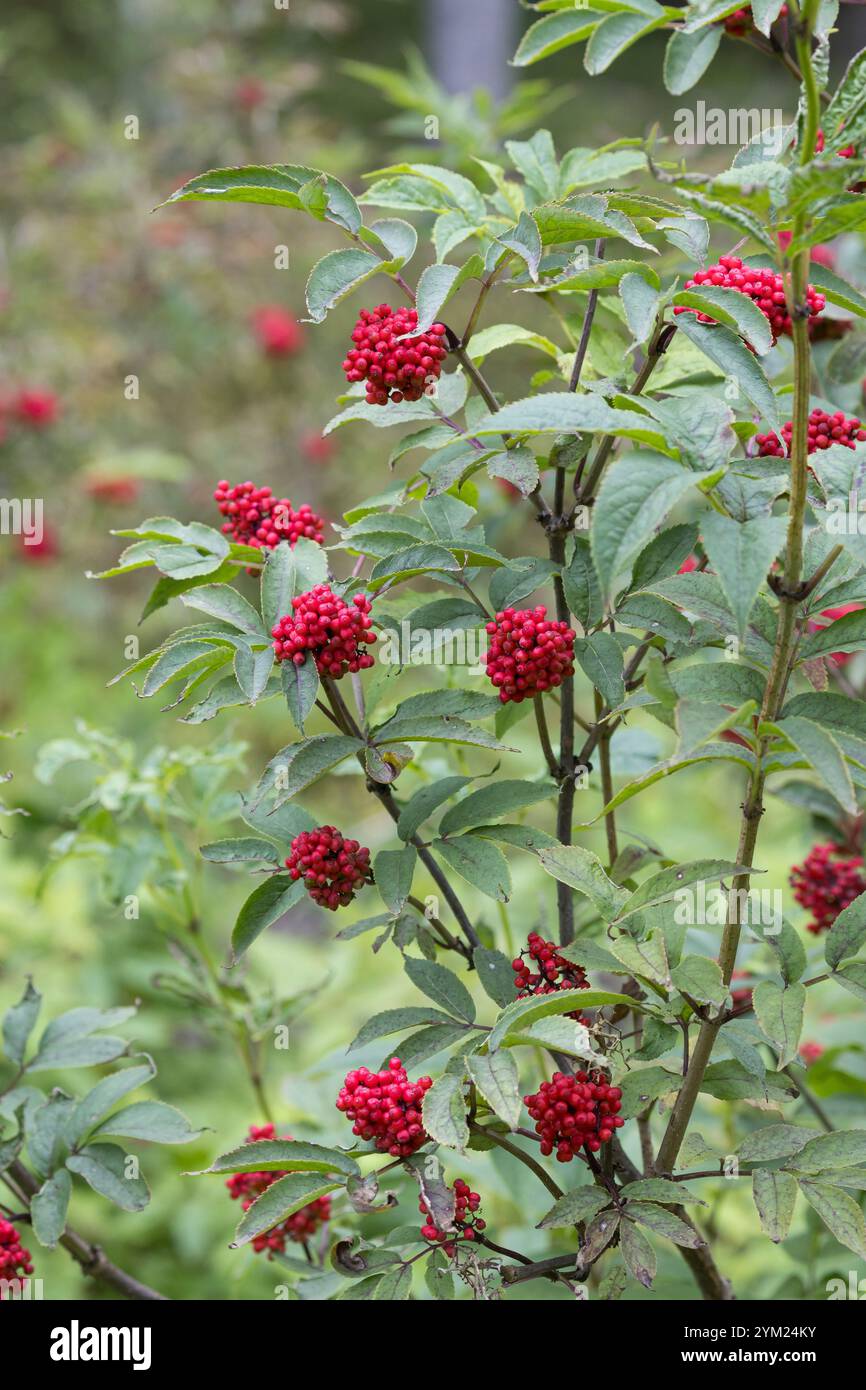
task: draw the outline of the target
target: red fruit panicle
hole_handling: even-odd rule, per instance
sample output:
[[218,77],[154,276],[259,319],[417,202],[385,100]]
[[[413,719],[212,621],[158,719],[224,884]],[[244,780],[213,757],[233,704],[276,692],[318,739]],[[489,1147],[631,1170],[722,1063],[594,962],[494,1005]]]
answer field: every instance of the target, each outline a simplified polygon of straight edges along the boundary
[[[323,1196],[303,1207],[277,1226],[255,1237],[251,1243],[257,1254],[267,1250],[269,1260],[275,1252],[283,1253],[287,1241],[303,1243],[313,1236],[318,1228],[329,1220],[331,1212],[330,1196]],[[261,1171],[233,1174],[226,1182],[232,1200],[241,1199],[243,1210],[247,1211],[256,1199],[274,1182],[287,1175],[285,1171]],[[250,1126],[247,1141],[257,1142],[276,1138],[275,1126],[271,1123],[260,1127]],[[290,1134],[279,1137],[291,1140]]]
[[825,1047],[821,1044],[815,1041],[804,1041],[800,1044],[799,1051],[800,1058],[807,1067],[812,1065],[819,1060],[825,1051]]
[[[846,417],[841,410],[831,415],[820,408],[815,408],[809,415],[807,453],[828,449],[836,443],[854,450],[858,442],[866,441],[866,430],[857,417]],[[782,439],[775,432],[756,436],[757,452],[760,457],[790,457],[793,425],[789,420],[782,428]]]
[[284,862],[293,880],[303,879],[309,895],[321,906],[333,911],[350,903],[355,898],[355,892],[373,880],[369,849],[361,846],[357,840],[347,839],[333,826],[323,826],[300,834],[291,842],[291,854]]
[[816,934],[829,929],[842,911],[862,893],[866,890],[866,879],[863,856],[851,856],[845,847],[831,842],[813,847],[802,865],[794,866],[789,877],[797,902],[812,913],[813,920],[808,924],[808,930]]
[[556,1152],[557,1161],[570,1162],[584,1146],[591,1152],[597,1152],[625,1122],[618,1115],[621,1105],[621,1089],[610,1085],[602,1073],[597,1071],[587,1073],[582,1071],[571,1076],[556,1071],[550,1081],[543,1083],[536,1094],[524,1098],[524,1102],[531,1117],[536,1121],[535,1128],[541,1139],[540,1150],[544,1156]]
[[22,389],[17,394],[12,404],[13,413],[22,424],[38,429],[48,427],[56,421],[59,413],[59,402],[57,396],[50,391],[38,389]]
[[546,606],[540,605],[533,609],[519,610],[508,608],[498,613],[493,621],[487,623],[486,630],[490,638],[489,647],[485,658],[487,675],[499,690],[499,697],[502,702],[512,701],[516,703],[560,685],[563,679],[574,674],[573,647],[575,635],[566,622],[546,619]]
[[[554,942],[546,941],[537,932],[528,934],[527,949],[521,952],[521,956],[512,961],[518,998],[552,993],[565,989],[589,989],[589,982],[582,967],[560,955]],[[566,1016],[584,1024],[590,1021],[575,1011]],[[531,965],[526,959],[528,955]]]
[[128,475],[94,475],[85,480],[85,492],[96,501],[120,505],[132,503],[137,499],[140,489],[139,479]]
[[459,1178],[454,1182],[455,1204],[454,1228],[448,1231],[440,1230],[422,1198],[419,1202],[419,1212],[427,1219],[421,1229],[422,1236],[428,1241],[441,1245],[446,1255],[451,1259],[455,1255],[458,1241],[476,1241],[486,1227],[486,1222],[478,1214],[480,1209],[481,1199],[479,1194],[472,1191],[465,1181]]
[[324,522],[307,503],[296,510],[288,498],[276,499],[269,486],[256,487],[250,480],[233,486],[226,480],[220,480],[213,495],[220,511],[227,519],[221,529],[236,542],[259,548],[272,549],[285,539],[293,548],[301,536],[319,544],[324,540]]
[[347,380],[351,383],[366,381],[366,402],[385,406],[388,402],[417,401],[434,386],[441,373],[442,363],[447,355],[447,338],[445,326],[436,322],[422,333],[417,333],[418,315],[414,308],[392,309],[384,303],[371,310],[362,310],[352,335],[353,345],[342,364]]
[[281,357],[295,354],[301,350],[304,342],[304,334],[302,328],[288,312],[278,305],[267,305],[255,309],[250,316],[254,333],[261,347],[268,356]]
[[[731,988],[731,995],[734,1006],[747,1006],[751,1007],[753,995],[753,991],[751,987],[741,987],[739,988]],[[732,981],[736,980],[747,979],[750,972],[745,970],[734,970],[732,973]]]
[[[22,1246],[20,1234],[12,1222],[0,1217],[0,1280],[5,1281],[17,1280],[33,1273],[30,1251]],[[4,1296],[0,1285],[0,1301]]]
[[352,1133],[366,1140],[373,1140],[377,1150],[396,1158],[407,1157],[418,1150],[429,1139],[422,1125],[422,1104],[424,1095],[433,1083],[429,1076],[420,1077],[417,1082],[410,1082],[399,1058],[394,1057],[389,1062],[388,1069],[374,1073],[364,1067],[348,1072],[335,1106],[354,1122]]
[[[717,263],[697,272],[685,285],[686,289],[716,286],[735,289],[749,296],[769,321],[774,342],[780,335],[791,335],[792,323],[788,313],[782,276],[769,269],[752,268],[745,266],[740,258],[735,256],[723,256]],[[811,286],[807,287],[806,297],[810,320],[822,312],[826,303],[825,296]],[[711,315],[683,306],[675,306],[674,314],[694,313],[699,321],[711,324],[717,322]]]
[[[747,5],[724,17],[721,22],[727,33],[734,37],[744,37],[754,29],[754,22],[751,5]],[[779,20],[784,19],[788,13],[787,4],[783,4],[778,16]]]
[[313,655],[320,675],[340,680],[347,672],[357,672],[373,665],[373,656],[361,649],[376,642],[377,636],[371,629],[372,624],[370,599],[362,593],[354,596],[351,607],[335,595],[326,583],[292,599],[293,612],[282,617],[271,630],[277,661],[291,660],[302,666],[309,652]]

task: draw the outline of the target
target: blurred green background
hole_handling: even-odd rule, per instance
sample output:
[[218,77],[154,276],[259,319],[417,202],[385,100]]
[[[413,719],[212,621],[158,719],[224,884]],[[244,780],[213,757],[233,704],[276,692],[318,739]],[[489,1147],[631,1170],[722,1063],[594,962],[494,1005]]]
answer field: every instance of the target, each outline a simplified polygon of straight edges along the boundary
[[[177,606],[137,626],[150,585],[136,575],[105,584],[84,577],[111,564],[120,546],[108,533],[155,514],[216,523],[215,481],[250,477],[330,518],[385,485],[392,435],[353,426],[321,439],[344,381],[339,367],[358,306],[347,303],[318,328],[303,324],[305,279],[314,260],[338,243],[333,229],[272,208],[183,206],[151,213],[185,178],[215,165],[286,160],[327,168],[359,191],[360,173],[411,155],[460,163],[548,124],[561,150],[646,132],[654,122],[669,130],[678,100],[664,95],[659,78],[663,39],[644,42],[603,79],[587,79],[575,48],[527,74],[487,73],[505,103],[499,111],[487,93],[447,98],[422,66],[425,50],[446,86],[463,80],[441,56],[467,46],[481,77],[492,52],[508,51],[532,16],[503,2],[498,48],[466,4],[462,37],[441,7],[402,0],[293,0],[288,11],[248,0],[41,0],[7,0],[0,38],[0,324],[0,495],[44,498],[47,541],[39,551],[0,535],[1,730],[17,736],[1,744],[4,804],[29,813],[0,820],[0,1010],[16,1000],[29,972],[45,995],[44,1018],[78,1004],[143,1003],[131,1034],[161,1068],[152,1091],[210,1129],[192,1147],[143,1153],[154,1200],[135,1217],[77,1191],[71,1220],[139,1277],[178,1299],[272,1298],[281,1272],[258,1255],[227,1250],[237,1213],[218,1178],[186,1179],[263,1119],[232,1044],[159,981],[171,964],[164,902],[178,888],[147,841],[155,817],[129,801],[137,778],[150,778],[158,749],[189,750],[226,764],[216,803],[208,805],[193,777],[185,790],[185,819],[170,813],[169,836],[187,865],[203,841],[228,832],[223,818],[291,732],[275,704],[192,727],[109,679],[126,664],[131,635],[145,651],[187,616]],[[373,956],[368,935],[335,944],[335,920],[304,905],[254,946],[247,969],[252,990],[273,988],[291,1032],[287,1051],[266,1047],[266,1086],[281,1129],[330,1142],[349,1138],[332,1104],[350,1036],[377,1009],[414,1001],[392,945]],[[823,1281],[858,1261],[829,1247],[809,1214],[780,1250],[761,1238],[746,1185],[720,1183],[709,1213],[722,1268],[749,1298],[823,1296]],[[740,790],[733,773],[697,770],[632,805],[623,825],[687,859],[732,852]],[[104,842],[47,875],[53,844],[75,824],[74,807],[93,790],[92,768],[74,761],[50,783],[37,778],[39,748],[76,735],[78,720],[123,742],[107,748],[96,800],[105,809]],[[497,1155],[474,1155],[448,1173],[476,1175],[493,1238],[537,1254],[552,1247],[520,1214],[544,1209],[521,1168]],[[756,54],[731,44],[698,92],[711,105],[755,104],[792,110],[792,87]],[[506,921],[465,886],[467,904],[509,955],[532,928],[552,931],[553,887],[514,855],[515,893]],[[379,849],[392,831],[356,776],[322,782],[304,804]],[[203,931],[219,960],[250,878],[199,861],[194,874]],[[778,802],[761,843],[762,886],[779,887],[813,840],[804,816]],[[539,548],[532,524],[488,483],[481,496],[491,543],[514,555]],[[812,990],[806,1037],[846,1046],[859,1043],[855,1008]],[[830,1062],[815,1080],[841,1116],[863,1101],[866,1069],[861,1051],[844,1051],[844,1086]],[[65,1255],[35,1251],[47,1298],[100,1296]],[[702,1106],[701,1132],[728,1152],[742,1124],[723,1103]],[[252,316],[269,305],[289,316],[287,352],[266,352]],[[694,1297],[684,1264],[667,1247],[654,1297]],[[144,860],[140,918],[127,921],[120,880],[137,847]],[[498,370],[497,386],[522,395],[532,364],[515,355]],[[408,791],[446,768],[432,745],[404,782]],[[390,67],[395,80],[371,85],[346,63]],[[373,892],[342,914],[338,926],[378,910]],[[56,1082],[78,1092],[94,1073],[65,1073]],[[439,117],[441,144],[424,142],[425,116]],[[521,754],[504,759],[503,775],[528,775]],[[489,770],[490,760],[468,751],[460,770]],[[584,793],[588,820],[599,805],[595,787]],[[369,1218],[368,1234],[394,1223],[391,1216]],[[522,1297],[559,1296],[538,1283]],[[486,320],[517,314],[506,300]],[[376,678],[383,706],[397,697]],[[377,1046],[352,1058],[378,1062]],[[513,741],[532,747],[521,724]],[[413,1220],[412,1194],[399,1219]]]

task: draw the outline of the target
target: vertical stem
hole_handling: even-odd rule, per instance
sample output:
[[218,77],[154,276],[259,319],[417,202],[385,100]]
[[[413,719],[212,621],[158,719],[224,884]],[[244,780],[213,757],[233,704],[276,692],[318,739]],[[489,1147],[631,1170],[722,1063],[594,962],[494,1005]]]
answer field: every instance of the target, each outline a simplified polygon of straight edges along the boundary
[[[606,725],[602,725],[598,743],[603,803],[607,807],[613,798],[613,786],[610,757],[610,734]],[[611,810],[605,816],[605,825],[609,864],[612,868],[618,856],[618,846],[615,811]],[[605,702],[599,691],[594,690],[596,723],[600,723],[605,706]]]
[[[562,778],[557,807],[556,836],[563,845],[571,844],[574,797],[575,793],[574,726],[574,677],[565,677],[560,688],[560,734],[559,763]],[[568,885],[557,881],[557,897],[559,932],[559,945],[569,944],[574,939],[574,902],[573,891]],[[560,567],[565,563],[565,531],[561,523],[549,532],[549,554],[552,561]],[[557,574],[554,583],[557,620],[569,623],[570,616],[561,575]],[[564,477],[564,469],[557,470],[557,482]],[[553,521],[561,519],[561,507]]]

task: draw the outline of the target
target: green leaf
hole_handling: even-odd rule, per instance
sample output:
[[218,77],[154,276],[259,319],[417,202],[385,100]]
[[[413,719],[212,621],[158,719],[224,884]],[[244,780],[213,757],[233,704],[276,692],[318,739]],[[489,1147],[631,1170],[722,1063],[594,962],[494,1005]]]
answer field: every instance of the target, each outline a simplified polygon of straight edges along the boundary
[[818,724],[800,716],[789,716],[779,721],[774,727],[795,746],[837,801],[852,815],[857,814],[857,802],[849,767],[835,738]]
[[279,857],[276,847],[268,841],[253,837],[227,838],[201,846],[199,852],[206,861],[220,863],[253,862],[278,863]]
[[553,358],[559,357],[559,349],[551,340],[521,325],[505,323],[491,325],[487,328],[474,333],[467,347],[468,353],[472,360],[480,363],[490,353],[512,345],[521,345],[534,348]]
[[830,968],[835,971],[843,960],[856,955],[866,941],[866,892],[857,898],[838,915],[825,939],[825,959]]
[[611,945],[611,950],[618,960],[632,973],[639,977],[653,981],[669,989],[670,984],[670,976],[664,937],[661,931],[656,930],[642,940],[638,941],[625,934],[616,938]]
[[585,629],[595,626],[602,618],[604,610],[600,585],[593,562],[588,539],[575,535],[573,554],[568,566],[562,573],[563,586],[568,607]]
[[653,330],[658,310],[660,296],[641,274],[629,271],[619,281],[619,291],[629,328],[636,343],[645,343]]
[[829,268],[813,262],[810,266],[809,275],[810,282],[824,293],[828,301],[844,309],[861,317],[866,317],[866,295]]
[[61,1168],[48,1178],[39,1191],[32,1197],[30,1205],[30,1214],[33,1230],[40,1244],[49,1248],[54,1248],[65,1230],[66,1218],[72,1187],[71,1179],[68,1170]]
[[347,248],[330,252],[315,264],[308,279],[306,290],[306,300],[310,319],[314,324],[323,322],[329,311],[349,294],[381,269],[383,264],[378,256],[359,248]]
[[650,1243],[637,1226],[625,1219],[620,1226],[620,1247],[625,1265],[634,1278],[646,1288],[650,1288],[656,1274],[657,1264],[655,1253]]
[[292,1172],[270,1184],[245,1213],[237,1228],[231,1248],[237,1248],[251,1241],[258,1235],[281,1223],[301,1208],[342,1187],[345,1183],[323,1179],[319,1174],[312,1172]]
[[389,253],[389,258],[396,263],[398,268],[410,260],[414,254],[417,246],[417,232],[411,224],[403,219],[379,219],[361,234],[367,239],[372,232]]
[[724,30],[722,25],[712,25],[692,33],[686,33],[676,28],[670,37],[665,54],[663,74],[665,88],[673,95],[681,95],[690,90],[700,79],[710,65],[718,49]]
[[671,972],[672,982],[681,993],[702,1003],[707,1003],[721,1006],[724,1002],[728,992],[722,978],[721,970],[717,962],[707,957],[688,954]]
[[346,1050],[350,1052],[380,1037],[424,1024],[444,1023],[451,1024],[450,1016],[428,1006],[413,1006],[386,1010],[371,1017],[362,1027]]
[[515,992],[514,973],[510,959],[501,951],[480,946],[474,949],[473,959],[479,982],[487,995],[502,1008],[514,1001]]
[[538,282],[538,268],[542,253],[542,245],[538,226],[530,215],[523,210],[516,225],[496,237],[497,241],[520,257],[526,265],[532,282]]
[[350,1177],[360,1175],[360,1169],[354,1158],[342,1151],[303,1141],[297,1141],[284,1138],[249,1142],[216,1158],[210,1167],[192,1175],[279,1171],[341,1174]]
[[[759,356],[764,356],[774,344],[768,318],[749,296],[736,289],[712,285],[702,285],[698,288],[677,290],[673,298],[673,303],[690,307],[710,316],[718,323],[723,323],[731,328],[753,347]],[[677,315],[678,320],[687,316]]]
[[26,1072],[31,1073],[59,1068],[99,1065],[116,1059],[125,1053],[129,1045],[125,1039],[108,1035],[60,1038],[47,1044],[41,1043],[38,1054],[27,1065]]
[[806,994],[805,987],[799,983],[784,987],[771,980],[763,980],[753,990],[753,1003],[757,1019],[762,1031],[777,1050],[779,1068],[786,1066],[796,1057],[802,1028]]
[[831,1185],[802,1179],[800,1183],[800,1190],[836,1239],[844,1246],[862,1258],[866,1258],[866,1227],[862,1210],[856,1201],[840,1188]]
[[475,1018],[475,1005],[467,989],[453,972],[435,962],[406,957],[404,963],[406,973],[415,986],[454,1017],[471,1024]]
[[300,537],[292,548],[285,540],[267,553],[261,579],[261,602],[264,625],[268,633],[279,619],[292,611],[292,598],[327,580],[327,554],[321,546],[305,537]]
[[598,632],[584,638],[577,638],[574,643],[574,656],[584,673],[601,694],[609,707],[613,709],[621,705],[625,697],[625,689],[623,681],[623,652],[620,643],[612,633]]
[[422,788],[414,794],[402,809],[397,826],[397,832],[401,839],[408,841],[412,839],[423,822],[442,804],[471,781],[471,778],[463,776],[453,776],[440,779]]
[[800,650],[800,662],[810,661],[817,657],[838,652],[856,651],[866,645],[866,610],[859,610],[843,615],[810,634],[803,640]]
[[712,511],[704,519],[702,525],[702,540],[712,568],[717,575],[736,621],[738,636],[743,640],[755,601],[775,558],[784,544],[786,523],[784,518],[771,516],[759,517],[740,523]]
[[461,1075],[445,1072],[424,1095],[422,1110],[423,1128],[434,1141],[463,1153],[469,1140],[469,1131],[466,1119],[466,1104],[463,1092],[464,1083]]
[[527,67],[587,37],[604,16],[589,9],[580,8],[546,15],[531,25],[524,34],[512,61],[515,67]]
[[537,1225],[537,1229],[560,1228],[570,1227],[591,1219],[610,1204],[609,1194],[592,1185],[586,1185],[566,1192],[551,1208]]
[[236,590],[227,584],[210,584],[191,590],[181,595],[181,602],[187,606],[203,611],[241,631],[257,637],[266,637],[261,619],[253,606]]
[[583,1264],[591,1264],[613,1239],[620,1226],[620,1214],[609,1207],[597,1215],[588,1225],[578,1253],[578,1259]]
[[420,276],[416,292],[416,304],[418,315],[417,328],[412,332],[423,333],[437,321],[443,307],[458,289],[469,279],[484,273],[484,264],[480,256],[474,255],[460,267],[445,263],[438,263],[427,267]]
[[773,1124],[754,1131],[745,1138],[739,1146],[737,1152],[742,1162],[769,1162],[790,1157],[800,1151],[818,1133],[814,1129],[784,1124]]
[[618,922],[635,913],[675,897],[681,890],[699,882],[717,880],[746,871],[743,866],[727,860],[707,859],[670,867],[660,871],[644,881],[629,897],[616,920]]
[[411,889],[418,852],[411,845],[401,849],[380,851],[374,860],[374,878],[381,897],[390,911],[396,914],[401,912]]
[[192,1128],[184,1115],[173,1107],[157,1101],[146,1101],[131,1105],[114,1114],[100,1124],[95,1131],[95,1135],[109,1135],[137,1139],[166,1144],[177,1144],[188,1143],[199,1137],[203,1131]]
[[540,476],[538,466],[532,453],[528,448],[518,446],[495,454],[486,461],[486,471],[491,478],[500,478],[512,484],[524,497],[528,497],[538,486]]
[[[621,1005],[644,1012],[643,1004],[626,995],[603,990],[590,989],[583,991],[577,996],[570,990],[518,1000],[507,1006],[499,1016],[488,1038],[488,1048],[492,1053],[504,1042],[510,1033],[524,1033],[535,1022],[548,1016],[572,1012],[577,1002],[581,1009],[600,1007],[608,1005]],[[669,1089],[675,1089],[677,1082],[671,1077]]]
[[692,1227],[664,1207],[652,1203],[630,1201],[627,1208],[629,1217],[680,1246],[693,1249],[702,1248],[706,1243],[700,1234]]
[[72,1112],[65,1125],[65,1139],[70,1146],[76,1147],[118,1100],[130,1092],[148,1083],[156,1073],[155,1065],[148,1059],[147,1064],[126,1068],[103,1078],[85,1095]]
[[621,1190],[621,1198],[644,1200],[662,1203],[695,1203],[699,1205],[707,1205],[704,1201],[690,1192],[680,1183],[662,1178],[652,1178],[635,1180],[625,1185]]
[[722,324],[709,325],[700,322],[689,313],[678,316],[677,327],[702,353],[718,366],[726,377],[733,378],[742,393],[765,419],[770,430],[777,431],[781,428],[774,392],[755,356],[736,334]]
[[[293,165],[274,165],[214,169],[190,179],[171,195],[161,206],[190,199],[210,201],[217,200],[264,204],[311,212],[320,219],[324,218],[353,233],[357,232],[361,224],[361,216],[357,204],[348,189],[336,179],[316,169]],[[325,196],[320,207],[308,196],[302,196],[304,190],[319,183]]]
[[3,1017],[2,1030],[5,1054],[9,1060],[19,1066],[23,1063],[28,1040],[38,1016],[42,999],[41,995],[33,986],[29,978],[24,993],[19,1003],[10,1008]]
[[278,874],[266,879],[256,887],[241,907],[232,931],[231,944],[234,962],[242,957],[259,935],[301,900],[306,890],[304,880],[291,881],[286,875]]
[[273,757],[264,771],[254,794],[253,809],[257,809],[268,797],[273,812],[298,795],[322,776],[364,746],[361,740],[350,736],[322,734],[310,737],[282,749]]
[[788,1165],[802,1172],[819,1174],[827,1170],[851,1167],[859,1167],[866,1164],[866,1130],[843,1130],[810,1139],[797,1155],[796,1160]]
[[685,469],[679,464],[662,456],[643,452],[634,452],[612,463],[607,471],[593,509],[591,540],[592,553],[604,596],[609,600],[617,579],[627,571],[631,563],[664,521],[670,511],[705,475]]
[[797,1192],[797,1181],[792,1175],[779,1171],[756,1169],[752,1175],[753,1197],[762,1228],[774,1243],[784,1240],[789,1231],[793,1215]]
[[752,699],[760,705],[763,698],[764,681],[758,671],[741,663],[723,660],[670,669],[669,677],[677,695],[684,699],[718,701],[739,706]]
[[590,899],[605,922],[614,921],[629,899],[628,891],[616,884],[609,878],[597,856],[579,845],[543,850],[539,853],[539,859],[546,872],[559,881],[567,884]]
[[86,1147],[66,1159],[66,1167],[73,1173],[82,1177],[94,1191],[103,1196],[125,1211],[141,1211],[150,1200],[150,1193],[142,1177],[132,1176],[133,1169],[128,1156],[121,1147],[111,1144],[97,1143]]
[[511,878],[506,859],[501,850],[489,841],[471,834],[465,834],[453,839],[435,839],[431,846],[439,856],[464,879],[487,896],[503,902],[508,902],[512,891]]
[[550,782],[537,783],[508,779],[498,780],[470,794],[447,811],[440,822],[438,829],[440,835],[451,835],[480,825],[484,825],[513,811],[556,796],[556,786]]
[[466,1062],[471,1080],[497,1116],[513,1130],[519,1125],[521,1115],[522,1099],[519,1088],[519,1077],[517,1064],[511,1051],[503,1049],[491,1054],[476,1053],[467,1055]]
[[484,417],[473,426],[472,437],[507,434],[576,433],[580,432],[608,434],[637,439],[656,446],[665,447],[664,436],[652,420],[636,411],[617,410],[610,406],[598,395],[562,391],[546,393],[507,404],[499,411]]
[[282,662],[279,668],[279,678],[292,721],[299,733],[303,734],[307,719],[318,698],[318,672],[315,661],[308,659],[301,663],[293,662]]
[[667,17],[664,10],[658,5],[658,16],[647,20],[646,14],[618,13],[608,15],[594,31],[587,45],[584,55],[584,67],[590,75],[595,76],[605,72],[622,53],[647,34],[667,23]]

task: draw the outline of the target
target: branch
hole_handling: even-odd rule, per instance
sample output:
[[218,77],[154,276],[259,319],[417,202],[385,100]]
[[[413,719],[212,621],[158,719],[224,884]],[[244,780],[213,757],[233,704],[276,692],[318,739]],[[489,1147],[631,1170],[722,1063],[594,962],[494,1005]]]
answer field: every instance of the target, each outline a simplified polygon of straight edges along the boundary
[[[589,294],[582,329],[580,341],[576,353],[568,389],[573,392],[577,390],[589,344],[598,298],[598,289],[592,289]],[[604,238],[598,238],[595,244],[595,255],[597,259],[604,259],[605,243]]]
[[[58,1242],[81,1267],[85,1273],[117,1290],[127,1298],[144,1301],[168,1301],[164,1295],[137,1280],[108,1259],[100,1247],[92,1243],[68,1226]],[[25,1166],[16,1159],[3,1174],[3,1181],[29,1211],[30,1200],[39,1190],[41,1185]]]

